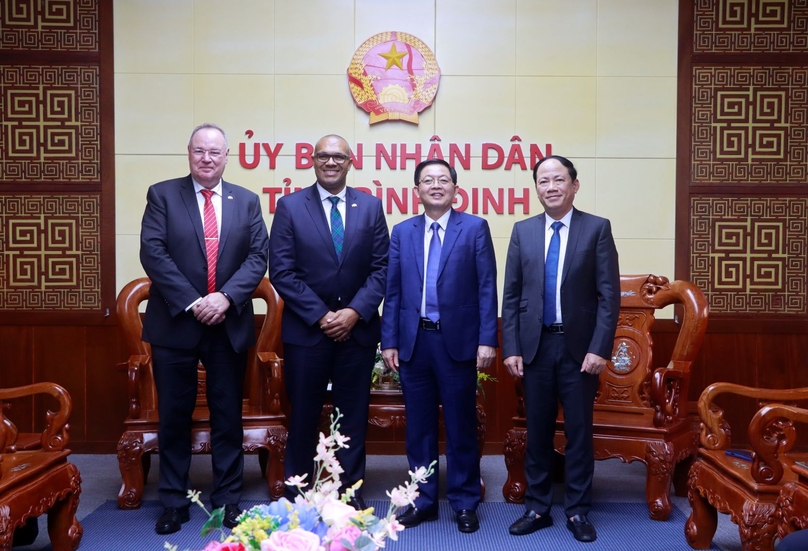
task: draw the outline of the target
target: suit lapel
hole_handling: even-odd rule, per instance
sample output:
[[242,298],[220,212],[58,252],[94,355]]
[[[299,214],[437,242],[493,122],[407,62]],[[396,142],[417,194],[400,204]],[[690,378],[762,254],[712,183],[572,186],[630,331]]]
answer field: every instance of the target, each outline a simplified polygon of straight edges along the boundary
[[457,212],[452,209],[448,220],[442,245],[438,276],[439,279],[446,265],[448,257],[457,241],[462,229],[462,217]]
[[350,187],[346,186],[345,203],[345,221],[344,219],[345,230],[342,255],[340,261],[344,260],[352,243],[352,237],[354,236],[360,215],[358,202],[356,198],[357,191]]
[[534,235],[528,236],[529,242],[528,247],[535,247],[524,257],[528,258],[532,257],[541,260],[538,264],[540,268],[538,278],[540,285],[540,289],[544,289],[545,258],[546,218],[546,214],[542,213],[534,218],[535,222],[530,230]]
[[206,259],[207,253],[205,244],[203,224],[192,179],[190,174],[181,185],[180,193],[186,208],[193,228],[197,236],[201,251]]
[[573,209],[573,213],[571,218],[568,236],[561,282],[563,284],[568,272],[578,244],[579,238],[583,230],[582,226],[583,222],[580,213],[577,209]]
[[424,215],[414,217],[412,230],[410,233],[410,241],[413,248],[413,256],[415,260],[418,274],[421,284],[421,288],[423,288],[424,268],[424,249],[425,227],[425,219]]
[[[325,248],[329,253],[334,263],[339,264],[328,224],[316,184],[309,187],[309,192],[306,197],[306,201],[305,205],[312,223],[319,234]],[[343,258],[344,256],[344,248],[343,250]]]
[[223,249],[233,222],[235,207],[235,199],[231,190],[231,184],[222,180],[222,185],[221,190],[222,194],[221,201],[221,226],[219,240],[219,251]]

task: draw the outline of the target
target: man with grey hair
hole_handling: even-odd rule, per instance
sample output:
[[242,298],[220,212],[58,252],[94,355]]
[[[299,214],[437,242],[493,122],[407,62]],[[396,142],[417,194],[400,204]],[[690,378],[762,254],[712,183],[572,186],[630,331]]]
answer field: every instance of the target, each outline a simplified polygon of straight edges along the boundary
[[158,433],[160,468],[158,493],[164,509],[155,526],[157,534],[176,533],[189,518],[189,472],[191,456],[191,422],[197,394],[197,366],[200,361],[206,368],[207,402],[210,410],[213,489],[210,500],[214,508],[224,507],[224,525],[233,528],[241,512],[238,505],[242,489],[243,459],[242,397],[248,350],[255,342],[254,316],[251,298],[267,269],[268,236],[257,194],[221,179],[230,154],[223,129],[210,123],[194,128],[188,145],[189,175],[151,185],[147,194],[147,204],[142,222],[140,260],[152,283],[141,338],[151,344],[154,378],[157,391],[160,423]]

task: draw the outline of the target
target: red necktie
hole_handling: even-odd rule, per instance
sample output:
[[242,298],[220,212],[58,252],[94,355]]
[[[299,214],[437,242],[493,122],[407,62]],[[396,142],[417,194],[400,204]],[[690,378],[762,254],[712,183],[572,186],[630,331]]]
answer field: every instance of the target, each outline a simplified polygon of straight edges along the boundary
[[216,215],[211,198],[213,194],[212,190],[203,189],[201,192],[205,198],[204,209],[204,232],[208,265],[208,294],[213,293],[216,289],[216,271],[218,252],[218,231]]

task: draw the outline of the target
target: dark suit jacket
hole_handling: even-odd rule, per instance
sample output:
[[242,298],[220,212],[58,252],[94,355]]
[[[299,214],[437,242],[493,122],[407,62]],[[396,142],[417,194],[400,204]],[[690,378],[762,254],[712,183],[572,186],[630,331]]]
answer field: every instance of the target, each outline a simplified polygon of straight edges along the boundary
[[[207,295],[207,261],[203,226],[191,175],[154,184],[148,190],[147,203],[142,222],[140,260],[152,283],[144,321],[143,340],[160,346],[192,349],[201,339],[204,327],[186,308],[196,300]],[[217,290],[227,293],[235,303],[226,314],[224,323],[233,348],[239,352],[246,352],[255,341],[254,317],[251,296],[266,271],[268,238],[258,196],[245,188],[223,181],[221,224],[217,270]]]
[[329,311],[349,307],[357,311],[360,317],[351,334],[361,346],[375,346],[379,343],[380,327],[378,308],[384,295],[389,237],[381,200],[350,187],[346,187],[345,234],[341,259],[337,258],[325,213],[315,184],[307,188],[283,197],[278,202],[270,233],[269,270],[270,280],[284,301],[282,324],[282,341],[303,346],[313,346],[326,336],[318,325],[319,319]]
[[[573,357],[581,363],[588,351],[608,359],[611,354],[620,305],[620,278],[617,253],[608,220],[573,209],[570,225],[560,290],[565,342]],[[507,257],[503,298],[502,319],[503,358],[521,355],[526,365],[534,360],[542,334],[545,244],[545,213],[514,224]]]
[[[498,346],[496,274],[496,262],[488,224],[481,218],[452,210],[445,233],[442,247],[437,287],[441,328],[444,342],[451,357],[458,362],[475,359],[478,345]],[[382,348],[397,348],[401,361],[407,361],[411,358],[418,330],[423,290],[425,217],[420,215],[396,225],[392,232],[382,330]]]

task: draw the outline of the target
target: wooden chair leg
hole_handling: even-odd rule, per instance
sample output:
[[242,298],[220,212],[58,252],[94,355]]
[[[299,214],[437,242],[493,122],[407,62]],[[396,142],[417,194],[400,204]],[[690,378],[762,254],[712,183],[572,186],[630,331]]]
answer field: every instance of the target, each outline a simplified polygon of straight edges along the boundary
[[672,475],[674,468],[674,445],[666,442],[650,442],[646,448],[646,462],[647,468],[646,491],[646,499],[648,504],[650,516],[653,520],[667,520],[671,514],[673,506],[669,496]]
[[777,534],[777,525],[774,504],[747,501],[743,506],[739,531],[741,541],[742,551],[773,551],[774,538]]
[[83,529],[76,517],[76,511],[78,506],[79,498],[78,493],[70,493],[63,500],[57,501],[54,505],[48,512],[48,530],[53,551],[75,551],[78,547],[83,534]]
[[268,428],[269,462],[266,477],[269,490],[270,498],[274,500],[283,496],[285,491],[284,476],[284,469],[285,451],[288,432],[286,428],[282,426]]
[[120,509],[135,509],[140,508],[145,477],[142,458],[144,454],[143,441],[136,435],[125,432],[118,444],[118,453],[119,469],[121,473],[122,483],[118,496],[118,505]]
[[712,540],[717,528],[717,511],[709,502],[706,498],[702,496],[694,486],[694,482],[691,475],[688,497],[691,508],[691,513],[685,525],[685,536],[691,548],[696,549],[709,549],[711,545]]
[[694,461],[695,457],[693,455],[686,457],[686,458],[675,465],[673,476],[673,484],[676,496],[681,497],[685,497],[688,493],[687,480],[689,471]]
[[526,450],[526,430],[522,428],[514,428],[507,432],[504,444],[504,456],[508,475],[502,491],[504,499],[510,503],[523,503],[526,489],[525,469],[524,462]]

